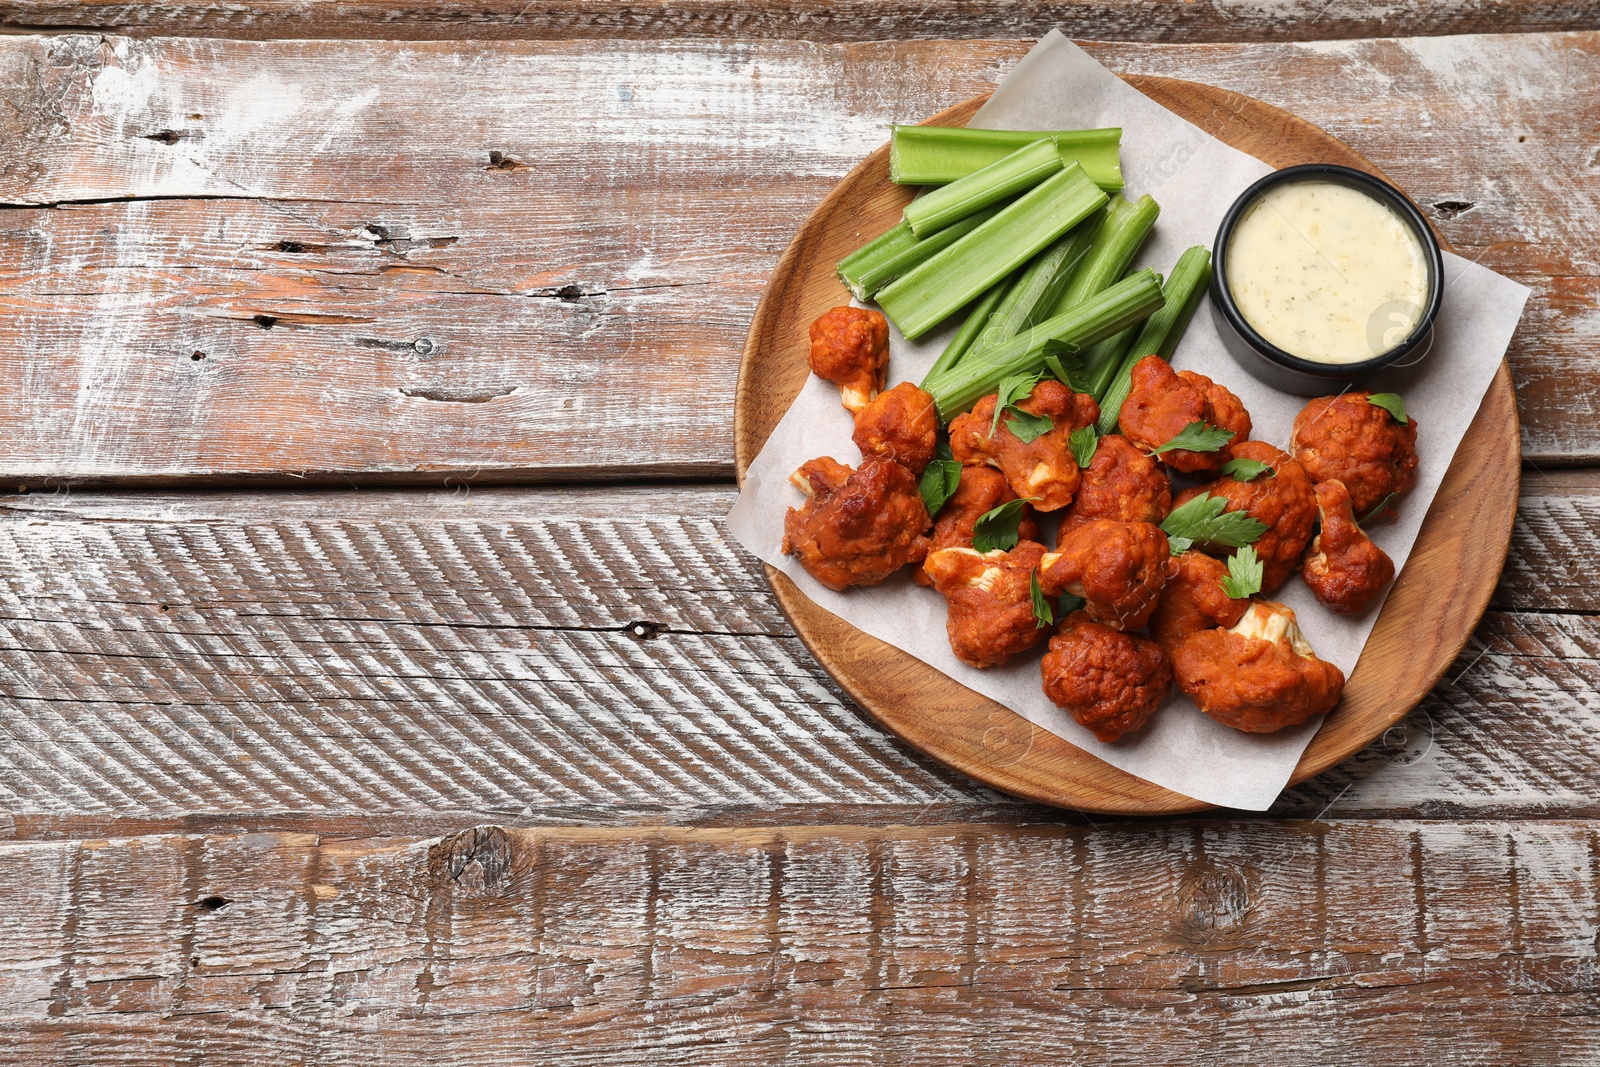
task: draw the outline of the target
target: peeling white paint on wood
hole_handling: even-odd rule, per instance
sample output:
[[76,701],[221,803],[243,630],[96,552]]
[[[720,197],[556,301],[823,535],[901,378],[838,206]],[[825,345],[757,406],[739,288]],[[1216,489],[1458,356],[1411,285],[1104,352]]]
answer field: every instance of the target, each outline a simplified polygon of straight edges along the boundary
[[[221,477],[426,479],[731,473],[730,412],[739,350],[766,276],[800,220],[894,122],[920,117],[989,88],[1027,47],[1021,41],[838,43],[756,41],[587,43],[240,42],[83,37],[0,39],[4,67],[45,71],[22,99],[15,162],[0,171],[0,200],[17,204],[160,195],[183,199],[14,212],[0,239],[0,311],[14,338],[0,349],[0,373],[30,385],[0,404],[11,437],[0,457],[6,480]],[[1210,81],[1281,104],[1348,140],[1400,180],[1462,251],[1535,287],[1513,354],[1529,456],[1571,461],[1600,455],[1585,397],[1600,392],[1600,365],[1587,324],[1600,307],[1600,261],[1585,240],[1582,146],[1592,139],[1596,36],[1580,34],[1307,45],[1093,46],[1113,68]],[[625,410],[612,400],[617,380],[631,383]],[[59,129],[50,139],[28,139],[21,127]],[[1452,116],[1448,125],[1419,123],[1421,113]],[[1405,92],[1377,93],[1386,78]]]
[[38,921],[7,928],[0,1010],[11,1049],[31,1062],[120,1062],[171,1062],[195,1053],[218,1065],[277,1059],[368,1062],[423,1050],[451,1063],[818,1063],[1141,1062],[1159,1045],[1165,1062],[1364,1062],[1376,1046],[1392,1064],[1584,1062],[1598,1051],[1588,1018],[1595,964],[1592,917],[1570,898],[1591,885],[1583,873],[1556,889],[1533,880],[1542,862],[1586,873],[1595,860],[1588,827],[1563,821],[1462,824],[1356,822],[1335,825],[1190,822],[1116,828],[858,828],[468,830],[443,839],[321,840],[309,835],[152,836],[0,847],[0,870],[38,906]]
[[[686,487],[648,490],[493,490],[371,494],[30,495],[11,499],[0,516],[0,738],[0,810],[59,821],[108,816],[164,820],[199,812],[320,811],[342,818],[451,810],[536,820],[580,808],[588,819],[629,819],[640,811],[707,813],[733,808],[900,809],[927,820],[995,801],[991,793],[913,756],[847,703],[788,629],[755,563],[724,539],[720,523],[732,492]],[[1588,754],[1600,741],[1595,619],[1518,610],[1548,603],[1588,611],[1588,586],[1528,588],[1508,579],[1493,611],[1440,689],[1414,715],[1349,763],[1285,795],[1277,812],[1337,819],[1373,812],[1600,810]],[[1587,515],[1594,479],[1567,474],[1567,496],[1529,496],[1518,533],[1520,567],[1540,574],[1582,569],[1591,543],[1536,535],[1553,518]]]

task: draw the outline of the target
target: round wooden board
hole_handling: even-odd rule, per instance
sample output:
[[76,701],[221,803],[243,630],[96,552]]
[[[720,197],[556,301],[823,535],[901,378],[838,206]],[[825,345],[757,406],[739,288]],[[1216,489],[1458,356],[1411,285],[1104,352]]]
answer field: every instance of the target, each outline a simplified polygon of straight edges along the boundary
[[[1447,473],[1400,579],[1391,592],[1339,706],[1331,713],[1297,764],[1291,783],[1314,776],[1361,750],[1406,714],[1430,691],[1459,653],[1485,610],[1509,549],[1520,477],[1519,428],[1509,370],[1502,364]],[[961,685],[912,656],[868,636],[812,603],[779,571],[766,569],[780,604],[806,645],[828,671],[863,708],[910,745],[985,784],[1030,800],[1087,811],[1127,814],[1170,814],[1202,810],[1211,806],[1136,778]],[[735,412],[736,467],[741,477],[806,380],[809,322],[850,297],[834,273],[837,260],[894,224],[913,190],[889,183],[886,145],[853,170],[806,220],[778,263],[752,323],[740,369]],[[1225,89],[1167,78],[1124,76],[1138,90],[1221,140],[1276,167],[1328,161],[1383,175],[1345,143],[1284,111]],[[964,125],[987,97],[977,97],[930,118],[929,125]]]

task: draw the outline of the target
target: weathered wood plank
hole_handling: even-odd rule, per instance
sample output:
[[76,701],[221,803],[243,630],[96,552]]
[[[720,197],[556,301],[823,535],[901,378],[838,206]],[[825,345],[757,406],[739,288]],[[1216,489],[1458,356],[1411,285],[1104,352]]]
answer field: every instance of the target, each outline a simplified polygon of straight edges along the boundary
[[[0,477],[11,480],[347,479],[512,479],[664,474],[727,477],[736,355],[766,275],[800,219],[845,171],[882,140],[885,123],[924,115],[990,87],[1027,47],[1016,41],[825,44],[798,42],[472,43],[149,41],[84,36],[0,40],[0,67],[14,89],[0,126],[14,144],[0,180],[0,300],[0,374],[17,385],[0,396]],[[1093,47],[1114,68],[1215,82],[1289,108],[1348,140],[1407,187],[1458,247],[1537,290],[1513,351],[1529,457],[1541,464],[1600,460],[1590,400],[1600,388],[1594,321],[1600,321],[1600,269],[1583,212],[1600,174],[1592,164],[1600,34],[1306,44]]]
[[[728,822],[907,821],[1058,818],[1056,814],[1007,802],[914,756],[861,715],[819,669],[780,615],[755,562],[725,541],[719,521],[733,498],[728,489],[462,490],[422,493],[25,494],[0,502],[0,810],[20,837],[242,826],[402,833],[409,817],[443,830],[488,817],[518,823]],[[1410,720],[1346,766],[1286,795],[1279,813],[1339,817],[1367,814],[1600,812],[1591,756],[1600,738],[1597,618],[1528,609],[1587,610],[1593,594],[1578,577],[1592,566],[1595,476],[1563,474],[1524,501],[1518,560],[1484,625],[1443,686]],[[1555,575],[1545,586],[1523,587],[1522,574]]]
[[1296,1062],[1408,1065],[1587,1062],[1600,1055],[1596,1013],[1596,842],[1590,825],[1560,822],[1352,823],[1191,822],[1112,828],[783,828],[768,830],[473,829],[448,838],[329,841],[309,835],[177,836],[0,846],[0,870],[28,907],[0,914],[0,1013],[8,1060],[40,1065],[412,1061],[464,1064],[854,1064],[1147,1063],[1155,1046],[1163,1063]]
[[1082,38],[1174,42],[1262,40],[1316,40],[1357,37],[1554,31],[1592,28],[1600,12],[1589,2],[1536,3],[1531,0],[1457,0],[1437,4],[1276,0],[1242,6],[1214,0],[1037,0],[1001,5],[954,0],[917,3],[889,0],[763,0],[759,3],[695,0],[668,4],[659,0],[556,0],[531,6],[520,0],[251,0],[132,3],[109,0],[15,0],[0,4],[0,29],[254,38],[508,39],[726,37],[864,40],[1035,37],[1058,27]]

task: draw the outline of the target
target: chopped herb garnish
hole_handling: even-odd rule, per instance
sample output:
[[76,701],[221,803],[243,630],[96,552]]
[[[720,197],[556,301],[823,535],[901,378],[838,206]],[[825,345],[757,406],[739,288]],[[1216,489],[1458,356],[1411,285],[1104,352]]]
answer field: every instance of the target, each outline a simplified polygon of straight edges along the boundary
[[961,464],[951,459],[934,459],[926,468],[919,482],[919,490],[930,517],[936,516],[951,496],[956,492],[960,482]]
[[1039,572],[1037,568],[1031,573],[1030,586],[1033,613],[1036,621],[1036,628],[1041,628],[1053,625],[1055,618],[1050,603],[1043,593],[1040,582]]
[[1084,371],[1079,346],[1073,343],[1050,340],[1045,342],[1040,360],[1056,379],[1076,392],[1086,392],[1083,381]]
[[1040,436],[1054,429],[1054,421],[1048,416],[1031,414],[1013,406],[1006,420],[1007,429],[1023,443],[1031,442]]
[[973,548],[981,554],[996,550],[1007,551],[1015,547],[1019,540],[1019,527],[1025,505],[1038,498],[1022,498],[1005,503],[991,510],[980,517],[974,527]]
[[1090,464],[1097,449],[1099,436],[1093,424],[1073,430],[1069,440],[1072,453],[1080,468],[1087,468]]
[[1236,458],[1228,461],[1220,469],[1220,473],[1225,476],[1230,476],[1241,482],[1250,482],[1264,474],[1275,477],[1276,471],[1270,464],[1260,461],[1242,458]]
[[1030,396],[1034,386],[1042,379],[1040,374],[1017,374],[1002,379],[998,387],[994,414],[988,436],[993,437],[1002,415],[1009,410],[1026,415],[1016,409],[1015,405]]
[[1086,601],[1083,597],[1068,593],[1064,593],[1058,598],[1057,613],[1059,617],[1064,618],[1085,607]]
[[1378,393],[1369,395],[1367,399],[1368,403],[1384,409],[1401,424],[1409,424],[1403,398],[1399,394],[1391,393]]
[[1171,554],[1180,554],[1198,543],[1212,546],[1237,548],[1254,542],[1268,529],[1268,525],[1241,511],[1225,511],[1227,499],[1206,493],[1192,499],[1174,510],[1160,526],[1168,536]]
[[1358,521],[1358,525],[1364,527],[1390,510],[1400,494],[1396,492],[1391,492],[1365,516]]
[[1227,596],[1234,599],[1245,599],[1260,592],[1264,573],[1264,565],[1251,545],[1243,545],[1228,560],[1228,576],[1220,580],[1220,586]]
[[1224,430],[1199,421],[1190,423],[1172,439],[1152,451],[1150,455],[1154,456],[1170,450],[1184,450],[1194,452],[1216,452],[1227,444],[1235,435],[1233,431]]

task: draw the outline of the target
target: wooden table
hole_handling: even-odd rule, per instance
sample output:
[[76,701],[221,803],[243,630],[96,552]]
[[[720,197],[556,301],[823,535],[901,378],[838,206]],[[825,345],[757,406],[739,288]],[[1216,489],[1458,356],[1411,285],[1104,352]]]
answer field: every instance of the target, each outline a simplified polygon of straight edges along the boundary
[[[1539,1064],[1595,1062],[1600,712],[1600,474],[1600,33],[1596,3],[1452,0],[1407,15],[1382,2],[1078,0],[791,3],[364,0],[126,3],[2,2],[0,235],[0,537],[0,1062],[35,1064],[934,1064],[1096,1063]],[[814,664],[777,610],[756,563],[722,535],[732,487],[731,406],[738,352],[766,275],[801,219],[893,121],[917,118],[991,87],[1042,30],[1060,23],[1113,68],[1210,82],[1286,107],[1345,139],[1406,186],[1458,249],[1535,290],[1511,353],[1523,418],[1524,489],[1515,544],[1492,609],[1446,682],[1404,723],[1345,766],[1286,794],[1269,814],[1120,822],[1020,805],[917,757],[868,721]]]

